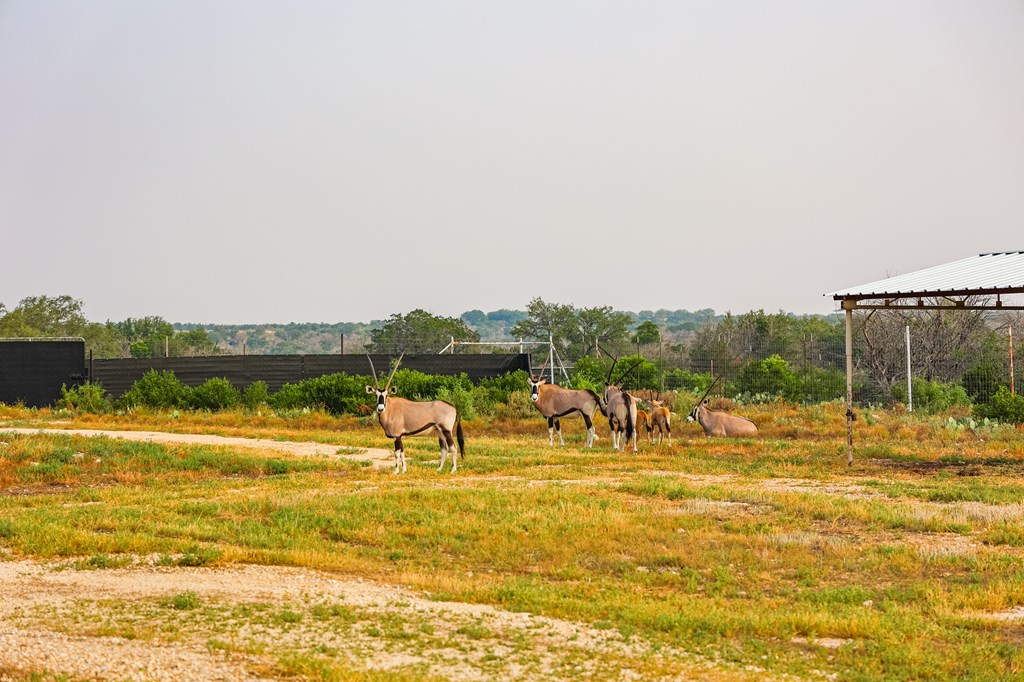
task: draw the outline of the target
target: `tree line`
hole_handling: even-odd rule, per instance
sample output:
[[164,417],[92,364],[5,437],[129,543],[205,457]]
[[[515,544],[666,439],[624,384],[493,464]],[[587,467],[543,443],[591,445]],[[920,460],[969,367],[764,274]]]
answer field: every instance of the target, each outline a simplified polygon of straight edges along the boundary
[[[713,311],[643,311],[639,313],[617,311],[608,306],[585,308],[537,299],[531,300],[523,311],[470,311],[457,318],[434,315],[419,309],[370,323],[306,324],[286,325],[282,333],[296,335],[317,331],[324,337],[324,352],[339,352],[344,341],[346,353],[437,353],[452,341],[475,342],[493,338],[494,325],[499,325],[509,345],[495,350],[503,353],[515,348],[515,340],[554,341],[554,352],[565,365],[573,366],[591,359],[636,355],[650,362],[659,380],[647,382],[650,389],[687,387],[696,375],[723,375],[737,387],[765,386],[764,393],[807,401],[841,395],[845,361],[843,320],[837,315],[828,316],[752,311],[737,315],[715,315]],[[1020,313],[962,310],[951,304],[945,309],[858,312],[855,316],[855,369],[858,401],[883,403],[907,399],[905,329],[910,328],[913,373],[923,395],[941,393],[936,387],[955,383],[971,402],[988,402],[1001,386],[1010,386],[1009,329],[1024,329]],[[96,324],[84,318],[81,301],[66,295],[28,297],[10,310],[0,303],[0,337],[65,336],[82,337],[95,358],[206,355],[229,352],[216,332],[198,325],[173,325],[157,315]],[[492,352],[487,346],[458,346],[458,352]],[[254,335],[248,344],[249,353],[261,352]],[[1024,362],[1017,361],[1015,369],[1019,375]]]

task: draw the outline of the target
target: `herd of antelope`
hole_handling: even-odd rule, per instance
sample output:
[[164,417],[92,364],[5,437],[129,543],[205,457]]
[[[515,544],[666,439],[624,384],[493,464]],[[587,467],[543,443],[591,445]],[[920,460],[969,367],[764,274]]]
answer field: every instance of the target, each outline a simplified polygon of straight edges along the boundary
[[[594,424],[594,414],[599,411],[608,419],[613,448],[623,452],[631,442],[633,452],[638,452],[637,433],[641,428],[646,429],[650,445],[654,446],[654,431],[658,430],[658,445],[666,438],[671,447],[671,412],[661,399],[651,394],[645,398],[652,408],[649,412],[639,408],[640,400],[622,388],[622,381],[639,362],[620,373],[617,381],[612,380],[618,359],[614,358],[602,396],[589,389],[574,390],[547,383],[543,377],[547,361],[536,376],[532,371],[527,379],[531,400],[538,411],[548,420],[549,445],[554,445],[554,436],[557,432],[560,445],[564,445],[560,423],[560,417],[580,414],[587,428],[586,447],[591,448],[598,438]],[[452,458],[451,473],[457,472],[459,458],[465,458],[465,446],[461,418],[455,406],[445,401],[415,401],[395,396],[396,390],[391,383],[404,355],[396,363],[382,389],[372,362],[368,355],[375,386],[366,385],[366,392],[376,396],[378,420],[386,436],[394,440],[396,474],[407,472],[403,440],[404,436],[437,435],[440,449],[439,473],[443,471],[448,453]],[[685,420],[698,422],[708,437],[750,437],[756,435],[758,427],[748,419],[709,408],[706,398],[717,383],[717,378],[699,399]]]

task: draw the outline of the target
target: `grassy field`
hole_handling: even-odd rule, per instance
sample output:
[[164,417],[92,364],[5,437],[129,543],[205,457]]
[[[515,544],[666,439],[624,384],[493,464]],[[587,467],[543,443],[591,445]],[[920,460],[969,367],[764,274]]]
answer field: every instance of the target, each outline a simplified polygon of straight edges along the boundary
[[[60,435],[5,435],[3,425],[153,430],[315,441],[346,447],[392,447],[375,421],[312,413],[283,418],[267,414],[144,414],[97,417],[0,407],[0,557],[64,561],[75,569],[99,569],[145,558],[169,566],[263,565],[308,567],[415,589],[436,600],[479,604],[577,622],[657,650],[678,651],[714,661],[723,680],[753,669],[812,680],[1024,679],[1024,431],[1010,427],[965,428],[957,415],[927,417],[877,410],[860,411],[855,426],[855,465],[846,467],[844,407],[776,404],[743,409],[762,429],[757,440],[709,440],[697,426],[675,418],[673,446],[642,443],[639,455],[612,452],[606,424],[599,424],[597,447],[585,450],[582,422],[563,421],[567,446],[551,448],[543,419],[465,422],[468,454],[455,475],[438,475],[436,440],[408,439],[409,472],[403,476],[347,462],[200,446],[172,446]],[[295,677],[346,679],[345,667],[322,651],[314,666],[291,665]],[[429,647],[429,621],[399,629]],[[49,615],[67,632],[93,633],[70,616]],[[662,657],[650,674],[672,676]],[[613,663],[601,675],[619,679]]]

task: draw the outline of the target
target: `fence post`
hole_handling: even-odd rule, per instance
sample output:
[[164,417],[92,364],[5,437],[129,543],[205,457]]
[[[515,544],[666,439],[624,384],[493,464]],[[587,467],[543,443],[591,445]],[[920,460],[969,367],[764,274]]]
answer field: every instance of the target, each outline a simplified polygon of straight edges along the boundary
[[852,302],[844,300],[843,305],[845,312],[845,349],[846,371],[847,435],[847,454],[848,466],[852,466],[853,456],[853,421],[854,417],[853,406],[853,384],[852,380],[853,366],[853,336],[852,332],[853,314]]
[[1014,359],[1013,346],[1013,339],[1012,326],[1008,327],[1009,335],[1009,359],[1010,381],[1010,386],[1011,394],[1015,395]]
[[549,335],[549,362],[551,374],[551,384],[554,385],[555,383],[555,373],[554,358],[553,339],[553,335]]
[[906,363],[906,376],[908,400],[908,408],[909,412],[913,412],[912,384],[911,367],[910,331],[909,324],[905,328]]

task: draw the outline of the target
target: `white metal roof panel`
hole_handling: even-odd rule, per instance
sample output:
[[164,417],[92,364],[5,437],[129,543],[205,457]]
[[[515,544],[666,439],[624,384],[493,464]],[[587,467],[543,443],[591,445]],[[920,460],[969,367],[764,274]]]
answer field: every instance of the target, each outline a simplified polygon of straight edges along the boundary
[[861,298],[894,298],[947,294],[968,295],[972,293],[1024,293],[1024,251],[1015,251],[983,254],[858,286],[825,294],[837,300]]

